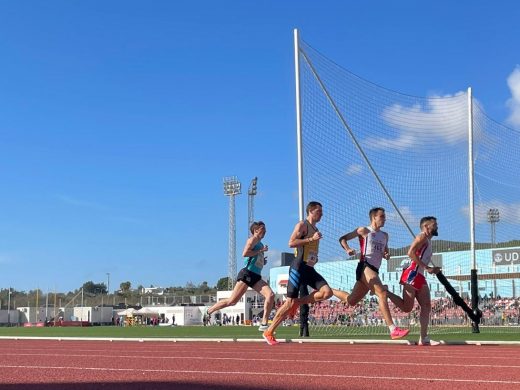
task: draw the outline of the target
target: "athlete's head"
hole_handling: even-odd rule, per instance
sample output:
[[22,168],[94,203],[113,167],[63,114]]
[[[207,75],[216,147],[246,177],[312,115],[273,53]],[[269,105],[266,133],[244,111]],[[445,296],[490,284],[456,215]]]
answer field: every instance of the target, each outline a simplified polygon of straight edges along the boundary
[[266,229],[265,227],[265,223],[262,221],[256,221],[252,223],[250,227],[250,231],[253,235],[257,230],[261,230],[262,236],[262,237],[265,236]]
[[421,231],[422,231],[432,236],[438,236],[438,228],[437,221],[436,217],[431,216],[427,216],[420,219],[420,225]]
[[377,226],[375,227],[383,227],[385,223],[386,219],[385,209],[381,207],[373,207],[369,212],[369,217],[372,225],[373,224]]
[[309,202],[306,208],[307,217],[308,216],[312,216],[313,220],[317,222],[321,219],[322,215],[322,207],[321,203],[314,201],[310,201],[312,202]]

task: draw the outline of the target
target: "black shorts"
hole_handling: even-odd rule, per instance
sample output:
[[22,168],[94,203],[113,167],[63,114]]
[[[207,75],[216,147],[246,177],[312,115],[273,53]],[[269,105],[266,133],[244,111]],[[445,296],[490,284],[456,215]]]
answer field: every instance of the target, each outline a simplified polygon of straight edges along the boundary
[[312,287],[313,289],[318,290],[325,285],[329,285],[326,281],[314,268],[307,265],[302,260],[294,260],[289,269],[289,278],[287,288],[287,298],[298,298],[301,285],[307,285]]
[[252,288],[257,282],[261,280],[261,275],[258,274],[247,269],[248,268],[243,268],[238,274],[237,278],[237,282],[240,281],[244,282],[246,285]]
[[367,266],[369,268],[378,274],[379,274],[379,269],[378,269],[372,265],[364,261],[360,261],[357,266],[356,271],[356,281],[360,281],[364,272],[364,270]]

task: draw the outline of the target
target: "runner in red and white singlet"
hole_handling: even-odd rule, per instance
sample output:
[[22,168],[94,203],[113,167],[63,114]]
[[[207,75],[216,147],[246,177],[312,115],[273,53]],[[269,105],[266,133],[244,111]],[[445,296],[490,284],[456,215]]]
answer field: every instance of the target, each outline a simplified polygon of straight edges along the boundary
[[420,223],[421,231],[415,238],[408,251],[408,255],[412,261],[410,265],[403,271],[400,282],[403,286],[403,296],[402,298],[391,292],[388,292],[388,298],[398,307],[405,312],[409,312],[413,309],[415,298],[421,307],[420,316],[421,333],[418,345],[438,345],[438,342],[430,340],[427,333],[431,308],[431,300],[429,287],[424,275],[425,270],[429,273],[435,274],[440,271],[440,267],[431,267],[432,249],[431,238],[438,235],[438,227],[436,218],[431,216],[422,218]]

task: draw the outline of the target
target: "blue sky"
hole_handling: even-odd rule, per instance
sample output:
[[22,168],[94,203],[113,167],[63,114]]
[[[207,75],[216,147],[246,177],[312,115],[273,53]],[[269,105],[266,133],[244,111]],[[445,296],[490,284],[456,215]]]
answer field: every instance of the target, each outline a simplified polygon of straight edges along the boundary
[[255,217],[266,221],[268,232],[264,241],[272,248],[268,259],[277,259],[280,252],[288,250],[287,241],[298,216],[295,136],[293,28],[298,28],[304,40],[350,71],[385,87],[413,95],[452,94],[470,87],[490,117],[509,126],[520,127],[520,40],[520,5],[511,0],[495,4],[483,1],[392,2],[314,1],[178,1],[67,1],[0,1],[0,184],[0,287],[65,291],[80,287],[86,281],[105,282],[110,272],[111,291],[128,279],[135,285],[173,286],[207,281],[212,285],[227,273],[228,229],[228,200],[223,194],[222,177],[236,174],[243,183],[243,194],[237,198],[237,254],[241,253],[247,234],[247,188],[252,177],[259,177]]

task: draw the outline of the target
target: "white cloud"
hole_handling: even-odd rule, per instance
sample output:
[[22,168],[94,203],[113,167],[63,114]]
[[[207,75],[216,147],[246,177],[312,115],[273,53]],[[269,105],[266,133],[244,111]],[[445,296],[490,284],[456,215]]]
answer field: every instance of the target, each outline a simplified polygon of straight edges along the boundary
[[363,170],[363,166],[359,164],[350,164],[352,165],[348,166],[346,171],[347,175],[352,176],[360,174]]
[[518,64],[513,71],[509,76],[507,80],[507,83],[511,91],[512,96],[506,103],[511,112],[507,122],[513,126],[520,127],[520,67]]
[[[412,210],[407,206],[399,206],[399,210],[401,214],[408,224],[412,230],[418,229],[420,218],[413,214]],[[386,212],[387,222],[391,223],[404,225],[401,218],[397,212],[393,210],[387,210]]]
[[384,109],[382,113],[383,120],[390,126],[399,131],[399,136],[392,138],[382,136],[380,137],[367,139],[365,143],[368,147],[375,149],[390,148],[404,150],[433,141],[440,141],[449,144],[454,144],[467,138],[467,94],[461,91],[453,95],[431,95],[424,105],[416,104],[410,107],[406,107],[400,104],[394,104]]

